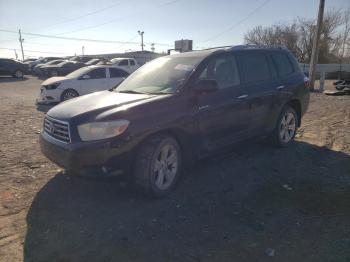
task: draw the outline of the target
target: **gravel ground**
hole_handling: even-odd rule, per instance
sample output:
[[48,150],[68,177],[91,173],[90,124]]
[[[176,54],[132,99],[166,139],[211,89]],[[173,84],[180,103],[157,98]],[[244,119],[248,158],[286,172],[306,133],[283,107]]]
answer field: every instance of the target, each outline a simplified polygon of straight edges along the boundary
[[0,261],[196,261],[334,261],[341,262],[350,261],[350,96],[328,96],[318,93],[312,93],[310,107],[304,118],[295,143],[286,149],[276,149],[261,141],[240,143],[226,152],[201,161],[192,169],[185,173],[176,190],[169,197],[159,200],[150,200],[130,190],[118,179],[98,180],[70,177],[40,154],[38,136],[44,113],[37,109],[34,103],[39,91],[40,80],[30,77],[23,80],[0,78],[0,140]]

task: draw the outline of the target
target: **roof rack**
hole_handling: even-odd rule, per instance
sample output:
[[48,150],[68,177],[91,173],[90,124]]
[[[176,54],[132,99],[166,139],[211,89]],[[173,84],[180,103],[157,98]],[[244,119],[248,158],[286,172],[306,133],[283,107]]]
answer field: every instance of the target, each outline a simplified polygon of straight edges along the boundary
[[214,47],[198,50],[193,50],[196,51],[210,50],[219,49],[225,49],[223,48],[230,50],[234,50],[251,49],[266,49],[270,48],[277,49],[286,49],[286,47],[285,46],[273,45],[253,45],[248,44],[244,45],[237,45],[231,46],[233,45],[223,46]]
[[229,49],[231,50],[235,50],[248,49],[265,49],[269,48],[280,49],[286,49],[286,47],[285,46],[273,45],[252,45],[248,44],[246,45],[239,45],[233,46]]

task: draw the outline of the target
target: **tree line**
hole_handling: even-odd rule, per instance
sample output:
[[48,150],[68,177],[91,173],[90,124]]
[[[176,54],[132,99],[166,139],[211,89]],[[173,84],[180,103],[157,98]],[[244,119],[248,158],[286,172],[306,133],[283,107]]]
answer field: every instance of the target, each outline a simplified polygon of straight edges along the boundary
[[[313,38],[316,31],[316,19],[302,18],[298,18],[290,23],[280,23],[269,26],[257,26],[247,32],[244,37],[245,44],[262,45],[278,45],[285,46],[294,53],[300,63],[309,63],[311,58]],[[325,13],[321,33],[319,55],[318,63],[324,64],[331,63],[350,63],[350,8],[343,10],[331,10]]]

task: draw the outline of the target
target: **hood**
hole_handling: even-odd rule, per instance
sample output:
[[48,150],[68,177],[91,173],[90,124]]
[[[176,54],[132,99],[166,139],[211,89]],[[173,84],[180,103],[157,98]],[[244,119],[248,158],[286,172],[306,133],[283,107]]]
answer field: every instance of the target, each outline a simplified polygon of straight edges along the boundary
[[139,94],[134,94],[120,93],[108,91],[100,91],[102,92],[97,92],[80,97],[69,100],[58,105],[49,110],[47,114],[52,117],[56,119],[63,120],[69,120],[74,117],[89,113],[95,112],[94,117],[98,114],[108,110],[124,106],[126,107],[134,103],[144,101],[156,96],[157,95]]
[[40,85],[48,85],[58,82],[62,82],[70,79],[66,77],[52,77],[47,79]]

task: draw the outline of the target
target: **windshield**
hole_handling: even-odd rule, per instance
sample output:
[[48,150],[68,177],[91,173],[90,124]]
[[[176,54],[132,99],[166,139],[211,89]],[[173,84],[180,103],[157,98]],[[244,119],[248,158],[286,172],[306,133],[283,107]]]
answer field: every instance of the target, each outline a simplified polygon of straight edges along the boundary
[[60,60],[53,60],[51,61],[46,63],[46,65],[53,65],[58,64],[64,62]]
[[85,64],[88,65],[98,62],[96,61],[99,61],[99,59],[98,59],[93,59],[89,61]]
[[66,76],[68,78],[77,78],[85,74],[90,71],[91,68],[87,67],[83,67],[81,68],[76,70]]
[[120,61],[125,58],[114,58],[110,60],[112,63],[117,63],[115,62]]
[[58,62],[57,66],[64,66],[62,65],[66,64],[70,62],[64,61],[59,63]]
[[118,92],[143,93],[174,93],[180,88],[193,70],[203,58],[201,57],[161,57],[146,64],[129,76],[126,80],[121,83],[115,91]]

